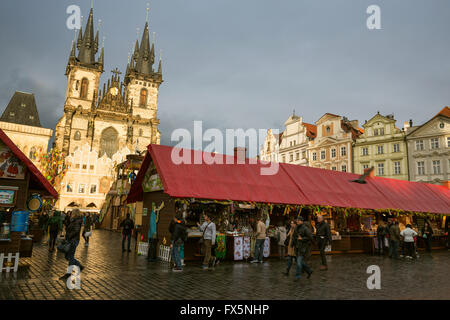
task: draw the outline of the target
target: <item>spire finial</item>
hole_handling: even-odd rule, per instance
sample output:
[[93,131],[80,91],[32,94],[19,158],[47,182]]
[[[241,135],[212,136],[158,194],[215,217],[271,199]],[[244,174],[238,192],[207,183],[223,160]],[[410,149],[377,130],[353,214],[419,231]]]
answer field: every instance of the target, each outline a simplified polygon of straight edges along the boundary
[[158,60],[162,61],[162,49],[160,49],[160,59]]
[[139,39],[139,32],[140,28],[138,27],[135,29],[137,30],[136,35],[137,33],[137,39]]
[[100,29],[102,21],[100,18],[98,21],[98,26],[97,24],[98,31]]
[[130,55],[131,55],[129,51],[128,53],[128,57],[127,61],[128,65],[130,61]]
[[80,19],[80,24],[82,27],[83,23],[83,16],[81,16]]
[[146,13],[146,22],[148,22],[149,13],[150,7],[149,9],[150,4],[151,3],[147,2]]
[[153,32],[153,42],[155,45],[156,39],[156,32]]
[[93,9],[94,1],[95,0],[91,0],[91,9]]
[[105,36],[103,36],[102,39],[102,48],[104,48]]

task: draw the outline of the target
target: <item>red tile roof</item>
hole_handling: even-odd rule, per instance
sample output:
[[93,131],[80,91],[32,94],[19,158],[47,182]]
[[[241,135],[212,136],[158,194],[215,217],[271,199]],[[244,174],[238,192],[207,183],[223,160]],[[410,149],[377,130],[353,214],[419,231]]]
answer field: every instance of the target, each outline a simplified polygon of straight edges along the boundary
[[313,124],[308,124],[310,123],[303,122],[303,124],[306,128],[306,133],[309,138],[314,139],[317,135],[317,126]]

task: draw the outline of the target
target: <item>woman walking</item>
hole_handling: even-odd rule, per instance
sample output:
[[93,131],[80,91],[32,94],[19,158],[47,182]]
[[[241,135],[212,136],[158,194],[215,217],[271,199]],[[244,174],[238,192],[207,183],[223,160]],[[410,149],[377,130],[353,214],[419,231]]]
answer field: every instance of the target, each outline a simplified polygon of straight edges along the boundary
[[426,252],[431,253],[433,231],[429,223],[427,221],[423,229],[422,230],[422,236],[424,239],[426,248]]
[[92,226],[93,222],[91,218],[89,213],[86,213],[86,215],[84,221],[84,225],[83,229],[82,236],[85,241],[85,246],[88,247],[89,245],[89,240],[91,233]]
[[[70,248],[65,254],[65,258],[68,262],[69,267],[74,265],[79,267],[81,272],[84,268],[79,261],[75,259],[75,252],[80,240],[80,235],[81,227],[83,220],[80,213],[79,209],[74,209],[71,216],[70,221],[66,228],[66,239],[70,244]],[[66,281],[71,275],[68,268],[66,275],[65,273],[60,279]]]
[[286,272],[283,272],[284,275],[288,276],[293,263],[296,263],[296,257],[293,239],[293,235],[296,227],[296,223],[292,220],[290,223],[290,228],[286,238],[285,243],[287,245],[288,251],[287,249],[288,259],[288,263]]

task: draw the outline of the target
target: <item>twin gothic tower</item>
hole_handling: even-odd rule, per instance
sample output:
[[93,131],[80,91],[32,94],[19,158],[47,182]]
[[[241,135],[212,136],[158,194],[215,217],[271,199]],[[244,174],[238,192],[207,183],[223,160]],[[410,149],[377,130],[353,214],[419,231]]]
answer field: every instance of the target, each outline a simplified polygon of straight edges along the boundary
[[93,11],[91,7],[85,30],[79,29],[77,42],[73,42],[66,70],[67,82],[66,96],[63,115],[56,125],[55,139],[56,147],[67,155],[73,155],[74,151],[88,144],[91,151],[97,152],[99,157],[106,155],[109,159],[118,151],[127,148],[133,153],[137,151],[144,151],[150,143],[160,144],[160,133],[158,129],[157,108],[159,86],[163,82],[161,59],[157,71],[153,67],[155,60],[155,44],[150,43],[148,22],[146,22],[140,43],[136,40],[135,50],[128,64],[123,82],[120,77],[121,72],[116,69],[112,71],[113,75],[101,89],[99,85],[100,76],[104,71],[104,46],[96,59],[99,47],[99,31],[94,35],[94,24]]

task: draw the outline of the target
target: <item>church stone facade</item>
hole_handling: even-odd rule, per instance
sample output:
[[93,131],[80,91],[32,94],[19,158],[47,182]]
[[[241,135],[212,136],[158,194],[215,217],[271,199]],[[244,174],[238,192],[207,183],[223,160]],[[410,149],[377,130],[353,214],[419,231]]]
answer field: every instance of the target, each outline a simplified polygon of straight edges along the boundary
[[107,82],[100,86],[100,78],[104,71],[104,48],[97,57],[99,45],[99,31],[94,35],[94,26],[93,9],[91,9],[84,32],[80,29],[77,42],[73,42],[66,70],[67,86],[63,115],[57,124],[55,132],[56,147],[67,155],[66,160],[70,167],[65,177],[61,183],[60,198],[57,205],[60,210],[69,210],[73,207],[77,207],[84,211],[99,211],[114,177],[114,166],[125,160],[127,154],[145,152],[147,145],[160,143],[159,120],[157,116],[158,90],[162,82],[162,67],[160,59],[158,69],[154,71],[155,55],[154,43],[150,43],[148,22],[146,22],[140,44],[137,39],[134,53],[127,65],[123,80],[121,80],[121,72],[116,68]]

